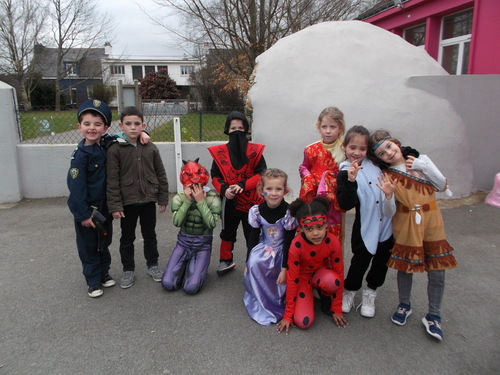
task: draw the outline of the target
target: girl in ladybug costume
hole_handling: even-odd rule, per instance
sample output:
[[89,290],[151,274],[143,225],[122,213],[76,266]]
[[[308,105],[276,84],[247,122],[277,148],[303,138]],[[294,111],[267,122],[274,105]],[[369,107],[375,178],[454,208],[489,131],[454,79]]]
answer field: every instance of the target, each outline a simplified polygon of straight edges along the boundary
[[342,313],[343,278],[344,272],[341,245],[336,236],[328,232],[327,218],[330,202],[326,197],[315,197],[310,204],[299,198],[290,204],[289,211],[299,222],[299,233],[294,239],[289,248],[285,313],[283,319],[278,324],[278,333],[284,330],[287,335],[292,323],[299,328],[306,329],[314,323],[314,305],[313,288],[318,289],[322,303],[322,311],[331,315],[335,324],[339,327],[344,327],[347,323]]

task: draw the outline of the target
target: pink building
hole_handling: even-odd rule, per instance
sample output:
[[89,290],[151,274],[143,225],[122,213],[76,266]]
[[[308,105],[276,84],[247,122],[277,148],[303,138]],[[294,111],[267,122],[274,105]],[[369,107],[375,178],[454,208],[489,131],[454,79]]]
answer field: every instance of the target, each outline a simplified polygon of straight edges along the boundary
[[382,0],[375,7],[359,16],[358,19],[375,25],[397,34],[410,43],[423,48],[451,74],[500,74],[500,43],[498,39],[500,32],[500,0]]

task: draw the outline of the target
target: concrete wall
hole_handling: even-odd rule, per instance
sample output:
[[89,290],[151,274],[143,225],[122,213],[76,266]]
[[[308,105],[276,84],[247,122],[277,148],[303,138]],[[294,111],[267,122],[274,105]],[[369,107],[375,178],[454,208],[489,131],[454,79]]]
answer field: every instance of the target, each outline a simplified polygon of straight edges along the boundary
[[[19,198],[7,199],[0,191],[0,202],[11,202],[19,200],[21,197],[28,198],[42,198],[64,196],[68,196],[68,191],[66,183],[66,179],[70,161],[70,157],[76,145],[18,145],[17,150],[20,168],[20,186],[21,194]],[[169,181],[169,188],[171,192],[176,192],[178,177],[175,168],[175,162],[174,143],[169,143],[161,142],[156,144],[159,148],[166,170]],[[192,160],[199,157],[201,164],[205,166],[210,170],[212,160],[206,148],[217,143],[187,143],[182,145],[183,160]],[[4,183],[2,180],[2,187]]]
[[[470,155],[472,163],[475,187],[480,190],[488,191],[492,189],[495,175],[500,172],[500,104],[500,75],[462,75],[460,76],[445,76],[411,77],[408,82],[409,87],[417,88],[449,101],[464,122],[470,145]],[[457,144],[456,146],[459,150],[463,145]]]
[[0,203],[9,202],[14,202],[19,201],[22,197],[20,186],[20,179],[21,167],[18,159],[16,146],[18,142],[16,114],[15,109],[17,107],[15,90],[5,83],[0,81],[0,112],[2,115],[2,120],[0,126],[2,137],[0,137],[0,170],[1,181],[0,186]]

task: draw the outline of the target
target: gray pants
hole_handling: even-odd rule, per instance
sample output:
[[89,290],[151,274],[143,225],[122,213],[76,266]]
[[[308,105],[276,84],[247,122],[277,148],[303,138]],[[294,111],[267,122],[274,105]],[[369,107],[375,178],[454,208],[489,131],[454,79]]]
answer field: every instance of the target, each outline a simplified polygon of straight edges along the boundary
[[[432,271],[428,271],[428,284],[427,289],[429,309],[427,313],[434,315],[440,316],[440,308],[444,292],[445,280],[445,270],[436,270]],[[413,274],[400,271],[398,271],[397,278],[399,297],[399,302],[410,305],[412,284],[413,280]]]

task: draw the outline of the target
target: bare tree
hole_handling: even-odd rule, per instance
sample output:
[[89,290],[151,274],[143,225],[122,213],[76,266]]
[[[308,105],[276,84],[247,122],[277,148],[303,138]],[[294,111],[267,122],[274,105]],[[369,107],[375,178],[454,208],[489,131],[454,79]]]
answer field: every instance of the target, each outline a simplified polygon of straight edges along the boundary
[[306,27],[320,22],[352,18],[356,13],[364,9],[371,1],[363,0],[155,0],[156,4],[167,8],[183,18],[183,24],[180,29],[176,29],[163,20],[150,15],[155,22],[187,43],[204,45],[224,68],[226,75],[230,72],[238,79],[248,80],[255,64],[256,57],[265,51],[280,39]]
[[97,0],[50,0],[50,14],[52,22],[52,36],[58,50],[56,61],[57,70],[56,77],[56,110],[60,110],[60,99],[61,87],[60,83],[68,74],[74,66],[70,64],[65,66],[63,64],[65,57],[70,50],[77,51],[77,56],[73,54],[72,59],[74,64],[83,59],[88,55],[92,48],[99,46],[103,46],[106,41],[111,41],[112,35],[113,24],[109,15],[100,13],[97,8]]
[[34,87],[33,66],[31,63],[35,46],[42,34],[43,24],[46,14],[46,9],[40,1],[32,0],[0,0],[0,72],[5,75],[12,76],[15,81],[20,92],[21,103],[25,109],[31,110],[31,93]]

